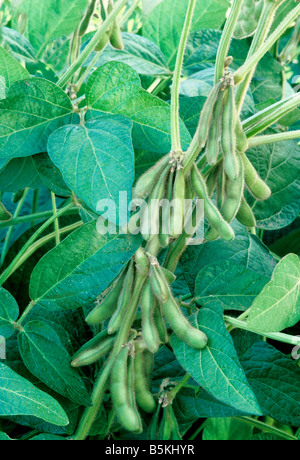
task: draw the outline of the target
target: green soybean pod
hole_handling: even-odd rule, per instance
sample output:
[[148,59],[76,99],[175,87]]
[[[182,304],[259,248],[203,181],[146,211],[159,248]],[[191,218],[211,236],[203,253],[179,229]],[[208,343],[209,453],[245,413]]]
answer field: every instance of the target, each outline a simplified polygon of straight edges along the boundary
[[180,434],[178,423],[172,406],[173,405],[169,404],[166,409],[168,410],[169,414],[170,423],[171,427],[171,440],[182,440],[182,438]]
[[94,51],[97,52],[99,52],[105,49],[105,48],[109,42],[109,32],[105,32],[105,34],[100,38],[98,43],[95,47]]
[[150,268],[150,264],[149,259],[147,256],[144,248],[140,247],[136,252],[135,254],[135,258],[136,268],[137,272],[141,274],[141,275],[145,275],[149,273]]
[[152,387],[152,377],[154,365],[154,354],[148,350],[144,350],[144,364],[145,374],[148,384],[148,388],[151,389]]
[[[239,175],[235,181],[227,180],[226,195],[223,205],[221,209],[221,214],[227,223],[231,223],[236,216],[240,208],[241,202],[243,196],[244,188],[244,170],[242,162],[239,157],[240,164]],[[206,234],[205,237],[208,241],[212,241],[218,239],[219,235],[218,231],[211,227]]]
[[141,297],[140,304],[141,311],[142,315],[142,334],[144,341],[151,352],[154,353],[158,351],[160,343],[160,339],[154,320],[153,316],[154,310],[156,306],[156,300],[154,297],[150,283],[150,280],[148,280],[145,286]]
[[236,109],[234,89],[234,85],[230,85],[225,89],[224,100],[224,107],[222,119],[222,129],[221,142],[224,159],[224,167],[227,175],[231,180],[235,180],[239,173],[239,163],[237,162],[236,147],[237,144],[236,139],[236,120],[237,116],[236,113]]
[[127,431],[139,433],[142,428],[142,423],[138,412],[132,403],[132,397],[129,396],[128,379],[128,366],[129,348],[124,346],[120,352],[113,365],[111,375],[111,387],[110,389],[112,401],[116,411],[116,413],[121,424]]
[[241,153],[247,152],[245,151],[248,150],[249,144],[248,139],[243,129],[242,123],[240,117],[238,116],[237,115],[235,131],[236,133],[236,140],[237,144],[236,144],[238,152]]
[[234,232],[230,225],[225,221],[220,212],[212,202],[209,197],[205,182],[198,168],[194,165],[191,173],[192,183],[196,193],[199,198],[204,200],[204,206],[205,216],[207,220],[218,232],[223,239],[227,241],[232,241],[235,236]]
[[84,36],[88,28],[90,21],[95,9],[95,5],[97,0],[91,0],[90,2],[84,18],[80,26],[79,33],[79,35],[80,37]]
[[86,321],[88,325],[93,326],[100,324],[108,319],[113,315],[117,308],[118,302],[119,297],[123,287],[126,271],[125,269],[121,275],[116,282],[109,291],[107,295],[103,301],[92,310],[92,312],[87,316]]
[[165,317],[169,323],[172,329],[177,336],[186,343],[193,348],[200,350],[206,347],[208,342],[207,336],[201,331],[193,326],[184,315],[177,301],[170,290],[168,301],[162,304],[163,313]]
[[249,228],[257,227],[256,226],[256,219],[253,212],[251,208],[244,197],[243,196],[239,210],[236,217],[239,222],[243,225]]
[[210,196],[211,198],[216,187],[220,172],[222,171],[222,166],[221,168],[220,164],[216,164],[211,170],[208,174],[206,178],[206,184],[209,198]]
[[167,330],[165,322],[162,314],[161,305],[157,304],[153,314],[154,322],[156,326],[159,336],[160,340],[162,344],[167,343],[169,339]]
[[90,348],[85,350],[73,357],[73,360],[71,364],[72,367],[76,368],[90,365],[96,362],[102,358],[107,355],[107,354],[112,348],[114,343],[115,337],[108,337],[100,343]]
[[266,183],[261,179],[256,170],[246,155],[242,153],[242,160],[244,164],[245,174],[245,181],[248,188],[251,194],[258,200],[262,201],[266,200],[270,197],[272,193],[270,189]]
[[172,424],[169,410],[165,406],[163,409],[163,414],[159,429],[159,440],[168,441],[171,439],[172,428]]
[[157,440],[158,438],[158,433],[160,416],[160,412],[161,408],[160,404],[158,404],[155,412],[150,422],[148,429],[147,436],[148,440]]
[[[110,42],[113,47],[119,50],[123,50],[124,48],[124,44],[123,40],[120,26],[117,19],[115,19],[112,25],[110,35]],[[107,10],[109,15],[112,12],[113,8],[113,1],[109,0],[108,6]]]
[[217,100],[213,111],[212,118],[207,141],[206,150],[206,154],[207,162],[211,165],[215,165],[217,162],[220,150],[220,144],[222,124],[223,100],[224,96],[224,92],[220,91],[217,97]]
[[134,188],[133,193],[133,200],[138,199],[144,199],[148,197],[155,185],[162,172],[168,164],[170,159],[170,155],[168,154],[160,160],[150,169],[139,178]]
[[161,211],[161,225],[159,237],[161,247],[164,248],[168,246],[170,242],[171,225],[170,224],[171,219],[170,218],[170,203],[172,199],[173,193],[174,181],[175,171],[171,168],[169,175],[167,179],[167,188],[165,196],[165,201],[164,206]]
[[141,409],[147,413],[153,413],[156,408],[156,402],[149,388],[145,373],[144,360],[143,353],[137,353],[134,358],[135,380],[135,392],[137,404]]
[[150,276],[150,281],[152,290],[156,298],[162,303],[166,302],[168,298],[169,292],[169,288],[168,283],[162,270],[160,266],[158,265],[153,265],[152,263],[151,267]]
[[171,235],[175,238],[179,237],[182,234],[184,222],[185,208],[185,197],[186,193],[185,182],[185,177],[183,169],[178,169],[176,172],[173,193],[174,206],[171,221]]
[[124,313],[127,306],[131,298],[133,284],[135,275],[133,262],[131,261],[128,269],[118,301],[116,310],[113,314],[110,320],[108,327],[108,331],[109,335],[113,334],[118,331],[122,323],[124,317]]
[[219,93],[221,88],[222,83],[221,81],[215,85],[212,89],[203,107],[200,117],[199,124],[197,129],[198,145],[200,149],[203,149],[207,141],[210,125],[211,127],[211,122],[213,114],[214,107],[216,103],[217,99]]
[[160,203],[165,193],[165,185],[167,176],[169,171],[169,167],[167,167],[160,176],[149,197],[148,204],[145,208],[141,224],[141,232],[145,240],[149,241],[151,237],[160,233]]

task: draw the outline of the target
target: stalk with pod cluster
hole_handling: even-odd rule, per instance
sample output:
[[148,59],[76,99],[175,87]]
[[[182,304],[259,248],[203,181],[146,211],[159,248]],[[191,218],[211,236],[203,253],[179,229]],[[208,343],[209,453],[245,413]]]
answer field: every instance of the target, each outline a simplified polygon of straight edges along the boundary
[[[174,274],[177,264],[193,233],[186,230],[185,217],[188,210],[191,221],[194,216],[193,199],[197,197],[204,201],[204,210],[208,226],[205,236],[205,241],[214,241],[220,238],[230,242],[236,237],[231,224],[235,218],[246,227],[255,227],[256,220],[244,194],[247,189],[257,200],[267,200],[272,193],[246,155],[249,146],[267,144],[269,136],[254,136],[300,104],[299,96],[295,95],[268,108],[245,121],[240,119],[240,111],[244,98],[257,64],[300,14],[300,5],[295,6],[273,33],[268,36],[279,1],[265,0],[261,18],[246,62],[233,73],[230,69],[232,57],[228,55],[229,46],[241,9],[242,0],[234,0],[221,40],[217,57],[215,83],[202,109],[197,130],[187,151],[182,150],[180,136],[179,113],[179,90],[184,53],[197,0],[190,0],[179,46],[172,89],[171,113],[172,150],[141,177],[134,188],[133,195],[135,200],[148,200],[149,205],[154,203],[149,214],[149,206],[140,210],[141,225],[144,243],[117,279],[100,298],[95,308],[85,319],[91,327],[98,327],[108,321],[107,329],[76,353],[72,363],[74,367],[88,365],[106,356],[106,360],[95,385],[92,398],[93,406],[86,409],[74,438],[78,440],[87,437],[101,405],[109,382],[112,401],[120,424],[128,431],[141,433],[142,425],[139,409],[153,415],[152,430],[161,432],[164,439],[178,439],[178,428],[171,405],[167,404],[160,418],[160,406],[151,392],[151,378],[154,356],[160,346],[167,343],[171,332],[195,350],[202,350],[209,345],[208,336],[186,318],[172,290],[172,285],[176,278]],[[276,134],[277,141],[299,137],[300,132]],[[159,204],[164,198],[166,203],[174,201],[171,215]],[[112,43],[119,46],[119,30],[115,28],[114,33],[109,35]],[[105,31],[115,18],[110,15],[101,28]],[[99,36],[97,32],[89,47],[88,52],[95,46]],[[141,326],[136,326],[137,311],[141,311]],[[81,56],[74,64],[70,72],[83,62]],[[185,199],[191,200],[190,210],[184,209]],[[62,87],[69,78],[68,74],[60,82]],[[274,135],[269,137],[269,142],[274,142]],[[128,226],[129,231],[134,220],[130,220]],[[108,40],[108,36],[102,35],[101,40]],[[121,7],[123,3],[119,1],[117,5]]]

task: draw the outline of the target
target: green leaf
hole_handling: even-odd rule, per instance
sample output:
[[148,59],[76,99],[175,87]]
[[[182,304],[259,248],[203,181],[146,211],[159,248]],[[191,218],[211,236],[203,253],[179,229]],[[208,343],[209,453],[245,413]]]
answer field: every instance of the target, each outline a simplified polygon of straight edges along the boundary
[[251,349],[242,357],[241,362],[246,373],[247,378],[253,389],[264,414],[268,415],[281,423],[296,426],[300,426],[300,388],[299,384],[300,374],[300,369],[294,361],[265,342],[260,342],[253,345]]
[[[165,102],[150,94],[142,88],[140,78],[136,71],[125,64],[113,62],[106,64],[95,71],[89,79],[86,88],[86,103],[91,110],[87,113],[87,118],[94,118],[105,113],[110,113],[123,115],[131,119],[134,123],[133,132],[133,140],[135,148],[161,153],[168,153],[171,147],[170,106]],[[190,142],[191,138],[184,124],[181,123],[183,148],[187,148]]]
[[194,290],[195,282],[198,274],[201,269],[212,264],[219,264],[227,261],[231,262],[270,279],[273,273],[276,263],[274,257],[270,254],[268,250],[257,237],[249,234],[246,229],[236,223],[233,224],[236,233],[236,237],[234,241],[228,243],[222,240],[217,241],[198,246],[189,246],[183,256],[181,262],[185,277],[191,289]]
[[253,35],[256,31],[261,12],[262,11],[263,1],[259,0],[243,0],[241,11],[238,19],[236,27],[234,31],[234,37],[238,39],[242,39]]
[[32,78],[14,83],[8,90],[7,99],[0,101],[0,158],[9,158],[24,157],[39,153],[46,151],[47,140],[50,134],[63,125],[72,123],[72,114],[73,108],[70,100],[64,92],[54,84],[46,80],[39,78]]
[[8,27],[1,27],[2,36],[1,36],[3,47],[9,49],[9,53],[19,61],[23,61],[27,63],[35,63],[37,60],[34,49],[25,36],[18,32],[18,31]]
[[221,303],[224,310],[237,310],[244,311],[251,307],[252,303],[259,294],[270,278],[266,276],[251,270],[247,267],[238,264],[229,260],[223,263],[207,265],[199,271],[196,281],[195,289],[196,299],[199,304],[205,305],[213,300],[217,300]]
[[40,434],[31,438],[30,440],[33,441],[66,441],[67,439],[63,437],[59,436],[58,436],[51,434],[43,433],[45,434]]
[[0,288],[0,335],[6,338],[8,338],[13,334],[15,329],[13,322],[16,321],[19,315],[19,308],[17,303],[13,296],[7,291],[3,288]]
[[2,202],[0,202],[0,222],[7,221],[8,221],[12,218],[12,214],[9,212],[7,210]]
[[5,417],[19,415],[27,415],[34,416],[53,424],[61,426],[65,426],[68,425],[68,418],[63,410],[56,400],[44,392],[38,389],[27,380],[17,374],[8,367],[0,362],[0,415]]
[[179,339],[173,334],[171,338],[172,347],[179,362],[186,372],[190,374],[195,381],[205,390],[218,400],[240,411],[257,415],[262,415],[259,406],[237,357],[231,337],[226,328],[223,317],[223,310],[218,302],[213,302],[202,308],[197,315],[196,322],[198,326],[208,337],[208,346],[204,349],[200,351],[193,349]]
[[32,157],[34,164],[39,176],[39,178],[45,186],[59,196],[66,197],[70,196],[71,192],[64,180],[60,171],[59,170],[50,159],[47,153],[41,153]]
[[250,425],[238,420],[231,418],[211,418],[206,421],[202,439],[205,441],[226,441],[230,440],[235,441],[249,440],[253,433],[253,429]]
[[24,157],[22,158],[15,158],[7,161],[5,165],[0,171],[0,189],[4,192],[17,192],[25,188],[29,187],[33,189],[39,188],[42,184],[36,165],[32,157]]
[[55,330],[45,323],[41,321],[31,321],[25,325],[18,337],[18,342],[21,355],[24,362],[29,371],[47,385],[47,386],[63,396],[81,405],[86,406],[90,404],[90,399],[84,383],[76,370],[72,368],[70,364],[72,360],[70,355],[63,346],[59,337]]
[[182,423],[193,423],[201,418],[222,417],[245,416],[245,412],[241,412],[234,408],[224,404],[214,398],[208,393],[202,389],[197,389],[195,394],[195,389],[187,388],[183,388],[174,401],[174,409],[179,422]]
[[75,30],[83,16],[87,4],[87,0],[27,0],[23,2],[19,10],[28,15],[27,32],[26,34],[34,48],[38,57],[41,56],[48,43],[54,40],[71,34]]
[[[15,82],[30,77],[30,75],[26,69],[22,67],[20,63],[10,55],[0,46],[0,79],[2,76],[3,80],[0,82],[4,83],[5,90],[6,90]],[[5,95],[1,98],[5,99]]]
[[[172,71],[175,66],[176,57],[188,5],[188,0],[163,0],[154,8],[146,18],[143,25],[143,35],[154,42],[161,50],[165,56],[169,67]],[[230,4],[225,0],[197,0],[191,31],[197,30],[201,28],[208,28],[217,29],[221,27],[225,19],[225,14]]]
[[[51,159],[61,172],[65,181],[72,191],[80,198],[94,211],[104,212],[97,207],[100,200],[112,200],[115,204],[119,215],[120,202],[119,192],[127,192],[128,204],[131,200],[131,193],[134,180],[134,155],[131,138],[132,122],[122,116],[103,115],[103,116],[87,123],[83,126],[66,126],[53,133],[50,137],[48,143],[48,152]],[[128,212],[125,211],[125,218],[118,223],[124,226],[127,222]]]
[[299,214],[300,210],[300,148],[296,141],[287,141],[274,144],[261,146],[248,151],[247,155],[261,177],[265,180],[272,190],[272,195],[267,201],[257,201],[252,197],[249,196],[248,200],[252,207],[257,220],[257,227],[262,229],[273,230],[279,229],[285,227],[294,221]]
[[262,332],[279,332],[295,325],[300,321],[300,305],[299,301],[300,293],[300,261],[298,256],[293,254],[289,254],[279,262],[274,272],[272,279],[264,288],[261,293],[254,301],[250,311],[247,324],[252,330]]
[[6,433],[2,432],[0,432],[0,441],[10,441],[12,440]]
[[[130,33],[124,33],[122,34],[124,45],[124,50],[116,50],[111,45],[107,46],[95,65],[100,66],[108,62],[114,61],[121,62],[128,65],[141,75],[148,75],[159,76],[170,75],[164,55],[154,43],[142,36]],[[87,65],[89,61],[84,64]],[[93,56],[91,55],[91,60]]]
[[30,295],[33,300],[43,306],[51,309],[59,307],[65,309],[73,309],[81,307],[94,301],[99,294],[109,285],[127,263],[138,248],[141,242],[140,238],[135,236],[114,234],[102,235],[97,232],[97,222],[93,221],[78,229],[65,239],[62,243],[46,254],[36,266],[33,271],[30,284]]

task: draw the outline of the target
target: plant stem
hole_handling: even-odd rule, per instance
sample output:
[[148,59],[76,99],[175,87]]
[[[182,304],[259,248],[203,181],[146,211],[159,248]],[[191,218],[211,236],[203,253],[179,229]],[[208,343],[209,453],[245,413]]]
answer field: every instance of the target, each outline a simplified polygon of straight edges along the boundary
[[78,429],[73,438],[75,440],[83,440],[87,437],[101,406],[103,398],[111,371],[111,370],[116,358],[124,345],[126,345],[135,316],[137,310],[141,292],[147,279],[147,275],[138,275],[134,286],[132,298],[125,315],[124,316],[124,320],[117,336],[113,350],[102,370],[95,385],[92,396],[92,406],[86,409],[80,422]]
[[[46,211],[38,213],[24,216],[16,218],[6,222],[1,222],[0,225],[0,229],[17,225],[44,219],[51,217],[53,215],[53,211]],[[73,215],[78,214],[78,208],[74,208],[65,214],[68,215]]]
[[[251,44],[248,54],[247,59],[248,59],[261,47],[267,36],[269,32],[274,19],[275,13],[282,1],[264,0],[263,10],[261,14],[256,32]],[[238,113],[240,113],[251,81],[256,68],[255,66],[240,85],[238,86],[236,94],[237,107]]]
[[261,335],[269,339],[296,346],[300,345],[300,338],[298,337],[285,334],[281,333],[268,333],[256,331],[248,327],[247,323],[238,319],[227,316],[223,316],[226,323],[238,328],[244,330],[255,333],[259,335]]
[[75,85],[76,87],[77,93],[89,75],[95,65],[102,54],[104,50],[104,49],[95,53],[95,55],[93,59],[92,59],[90,63],[86,68]]
[[249,118],[242,123],[244,129],[248,138],[252,137],[264,130],[279,120],[288,113],[300,105],[300,93],[296,93],[293,95],[268,107]]
[[189,374],[186,374],[183,378],[168,394],[167,399],[169,403],[173,403],[172,402],[183,387],[185,387],[191,377]]
[[238,69],[234,74],[235,85],[241,83],[248,74],[257,64],[261,59],[272,47],[275,43],[284,33],[290,26],[293,22],[300,14],[300,5],[297,5],[282,21],[280,24],[264,43],[250,58],[246,60],[245,64]]
[[[56,232],[53,232],[40,239],[31,245],[26,252],[15,266],[14,271],[15,271],[29,258],[39,249],[49,242],[53,239],[55,239],[57,235]],[[69,233],[77,229],[83,225],[83,221],[80,221],[60,229],[59,230],[59,235],[63,235],[67,233]]]
[[216,59],[215,76],[215,85],[220,79],[224,73],[225,62],[229,49],[234,30],[236,26],[241,9],[242,4],[244,0],[233,0],[233,3],[231,7],[230,13],[225,25],[224,29],[222,33],[221,39],[218,50]]
[[111,13],[101,25],[100,27],[88,44],[76,60],[59,80],[57,85],[62,88],[70,81],[73,76],[82,65],[89,56],[96,46],[101,38],[104,36],[107,30],[114,21],[122,9],[127,4],[128,0],[119,0]]
[[181,150],[180,130],[179,107],[179,95],[181,75],[183,64],[185,50],[189,33],[191,26],[196,3],[196,0],[189,0],[189,3],[182,32],[179,46],[177,56],[174,74],[171,98],[171,128],[172,150],[174,152],[180,152]]
[[56,218],[61,216],[75,206],[71,203],[60,210],[56,214],[51,217],[34,233],[21,250],[15,258],[2,274],[1,273],[0,280],[0,286],[2,286],[15,270],[15,267],[30,247],[43,232],[45,230],[54,222]]
[[257,147],[257,146],[270,144],[273,143],[284,141],[296,139],[300,139],[300,130],[296,130],[294,131],[284,132],[271,135],[259,136],[253,137],[249,139],[249,148]]
[[[5,238],[5,239],[2,251],[0,264],[3,265],[10,243],[14,229],[14,225],[10,225],[10,227]],[[22,197],[18,203],[17,207],[13,216],[13,219],[9,221],[11,223],[14,219],[18,218],[19,215],[22,209],[22,208],[27,196],[30,189],[26,188],[24,192]]]
[[264,432],[268,432],[284,438],[290,440],[297,440],[297,438],[275,427],[258,420],[256,420],[250,417],[241,417],[235,416],[237,417],[232,417],[236,420],[249,424],[254,427],[259,429]]
[[[55,234],[56,245],[59,245],[60,243],[60,236],[59,225],[59,221],[57,217],[54,222]],[[55,195],[51,190],[51,198],[52,202],[53,214],[56,215],[57,213],[56,199]]]

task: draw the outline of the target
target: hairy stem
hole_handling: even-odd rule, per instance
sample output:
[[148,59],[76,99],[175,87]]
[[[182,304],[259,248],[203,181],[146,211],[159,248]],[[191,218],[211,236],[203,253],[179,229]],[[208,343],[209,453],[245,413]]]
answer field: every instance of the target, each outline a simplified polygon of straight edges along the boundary
[[300,130],[296,130],[294,131],[285,132],[281,133],[278,133],[271,135],[258,136],[250,138],[249,141],[249,148],[257,147],[257,146],[270,144],[289,140],[300,139]]
[[[11,219],[10,221],[4,222],[0,222],[0,229],[18,225],[30,222],[31,224],[35,221],[45,219],[50,217],[53,215],[53,211],[46,211],[42,212],[19,217]],[[78,214],[78,209],[76,208],[72,208],[65,214],[68,215],[73,215]]]
[[234,419],[244,423],[249,424],[255,428],[257,428],[264,432],[268,432],[289,440],[297,440],[297,438],[288,433],[285,432],[273,426],[267,424],[263,422],[250,417],[234,417]]
[[242,4],[244,0],[234,0],[227,20],[223,31],[220,43],[217,54],[215,72],[215,85],[220,79],[224,73],[225,62],[229,49],[234,30],[236,26],[241,9]]
[[[59,221],[57,217],[54,222],[55,234],[56,245],[59,245],[60,243],[60,236],[59,225]],[[53,213],[55,216],[57,213],[56,198],[54,192],[51,191],[51,197]]]
[[189,3],[184,25],[181,36],[179,47],[177,54],[176,64],[174,74],[172,90],[171,101],[171,129],[172,151],[175,152],[180,152],[181,150],[180,130],[179,107],[179,94],[181,75],[183,65],[184,55],[185,50],[189,33],[191,27],[193,16],[196,4],[196,0],[189,0]]

